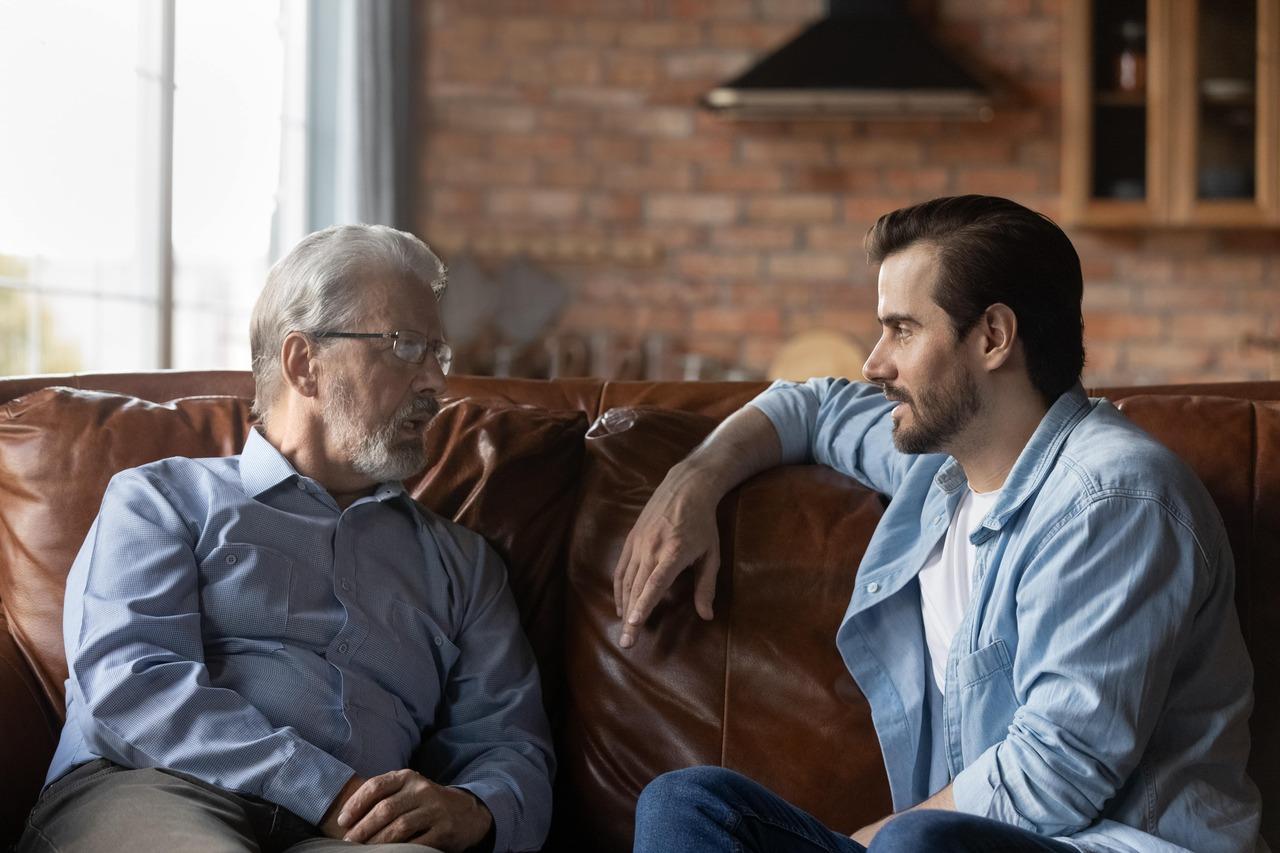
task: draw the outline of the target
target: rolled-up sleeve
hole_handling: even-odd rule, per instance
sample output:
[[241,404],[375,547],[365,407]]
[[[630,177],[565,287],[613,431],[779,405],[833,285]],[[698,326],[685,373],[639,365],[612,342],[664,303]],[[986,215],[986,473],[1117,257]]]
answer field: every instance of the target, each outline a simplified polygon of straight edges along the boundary
[[539,850],[550,828],[554,756],[536,662],[524,634],[502,562],[487,545],[480,543],[470,571],[464,621],[455,640],[460,654],[450,674],[437,721],[416,757],[416,768],[437,782],[468,790],[484,803],[494,818],[495,852]]
[[1195,618],[1208,599],[1230,598],[1231,579],[1214,576],[1222,543],[1201,543],[1190,525],[1154,496],[1134,493],[1096,495],[1047,534],[1018,584],[1017,621],[1020,646],[1010,673],[1017,706],[1004,739],[992,745],[955,777],[952,791],[957,809],[1051,836],[1071,835],[1094,822],[1136,769],[1166,703],[1174,668],[1185,654]]
[[777,432],[781,444],[784,464],[813,462],[832,468],[852,477],[872,490],[891,495],[896,491],[914,457],[899,452],[893,444],[891,412],[895,404],[885,398],[879,387],[836,378],[814,378],[802,383],[777,381],[749,403],[768,417]]
[[193,535],[159,481],[133,469],[117,475],[109,485],[98,516],[70,572],[64,609],[64,637],[69,666],[68,691],[87,712],[80,716],[83,741],[98,754],[130,768],[161,767],[183,772],[224,788],[274,801],[312,822],[318,822],[353,770],[304,739],[292,727],[276,728],[237,692],[211,686],[202,637],[198,570],[193,550]]

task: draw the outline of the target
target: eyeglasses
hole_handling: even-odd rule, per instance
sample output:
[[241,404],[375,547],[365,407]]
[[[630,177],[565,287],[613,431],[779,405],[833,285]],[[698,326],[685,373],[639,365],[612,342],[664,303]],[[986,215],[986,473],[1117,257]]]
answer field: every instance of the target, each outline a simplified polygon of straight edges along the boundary
[[448,374],[453,356],[452,347],[443,340],[430,340],[422,334],[412,331],[396,331],[367,333],[332,331],[318,331],[309,333],[318,338],[390,339],[393,343],[392,351],[395,356],[408,363],[417,364],[423,363],[428,353],[432,354],[444,374]]

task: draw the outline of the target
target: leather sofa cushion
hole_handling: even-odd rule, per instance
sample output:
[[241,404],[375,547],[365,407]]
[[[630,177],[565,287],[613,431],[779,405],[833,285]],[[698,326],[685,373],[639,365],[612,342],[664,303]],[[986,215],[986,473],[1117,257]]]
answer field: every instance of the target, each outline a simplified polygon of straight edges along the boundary
[[[567,644],[568,702],[558,801],[558,823],[603,849],[629,849],[637,795],[648,781],[666,771],[696,764],[724,765],[759,779],[839,830],[851,831],[889,811],[890,801],[868,707],[838,656],[834,641],[864,548],[883,510],[881,499],[848,478],[815,466],[793,466],[764,473],[728,495],[718,509],[722,557],[712,623],[702,622],[692,606],[691,572],[677,580],[630,651],[616,646],[619,624],[612,597],[612,572],[630,527],[670,466],[685,456],[717,423],[713,417],[671,410],[628,408],[608,410],[588,432],[582,500],[571,546]],[[817,774],[812,760],[796,761],[794,755],[826,755]]]
[[[63,388],[47,388],[8,402],[0,411],[0,598],[12,635],[32,665],[51,704],[61,714],[66,667],[61,636],[61,605],[66,575],[96,513],[108,480],[119,470],[174,455],[197,457],[238,454],[248,433],[250,400],[234,397],[191,397],[160,404],[120,395]],[[576,496],[586,417],[576,410],[563,412],[463,400],[446,404],[426,435],[430,462],[424,474],[406,484],[412,494],[430,508],[485,535],[511,568],[511,583],[539,658],[553,678],[558,671],[564,546]]]

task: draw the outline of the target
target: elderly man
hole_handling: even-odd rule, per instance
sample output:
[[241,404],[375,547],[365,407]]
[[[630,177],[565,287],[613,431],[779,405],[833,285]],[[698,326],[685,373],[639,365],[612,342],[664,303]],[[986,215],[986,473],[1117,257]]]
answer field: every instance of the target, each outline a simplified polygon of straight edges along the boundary
[[68,665],[66,726],[19,850],[329,850],[364,841],[393,849],[528,850],[540,847],[549,825],[553,759],[535,662],[520,627],[502,564],[479,536],[417,507],[398,482],[424,467],[423,437],[451,362],[435,301],[445,282],[443,265],[418,238],[383,226],[341,226],[309,235],[273,268],[253,313],[251,334],[259,427],[251,431],[241,456],[209,459],[171,458],[117,474],[68,578],[63,625]]
[[1088,399],[1078,381],[1083,364],[1081,264],[1067,237],[1051,221],[1006,199],[970,196],[935,200],[882,216],[867,238],[872,261],[880,264],[878,314],[883,333],[863,368],[870,385],[831,379],[777,384],[722,424],[656,491],[624,547],[614,580],[624,646],[629,645],[676,574],[696,564],[696,609],[709,619],[717,564],[716,503],[734,485],[770,465],[809,460],[833,467],[892,499],[867,549],[836,645],[870,705],[897,811],[845,838],[746,778],[720,768],[698,768],[660,776],[640,797],[636,850],[871,851],[875,853],[973,853],[977,851],[1246,853],[1259,848],[1259,794],[1246,774],[1252,674],[1235,611],[1233,562],[1222,521],[1204,488],[1185,464],[1103,401]]

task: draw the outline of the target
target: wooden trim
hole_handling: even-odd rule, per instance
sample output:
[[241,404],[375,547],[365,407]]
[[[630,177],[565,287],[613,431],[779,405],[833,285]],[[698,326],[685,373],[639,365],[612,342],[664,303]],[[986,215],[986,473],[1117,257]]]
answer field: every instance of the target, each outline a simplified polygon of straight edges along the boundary
[[1280,98],[1280,3],[1275,0],[1259,0],[1257,16],[1258,34],[1257,48],[1258,56],[1257,106],[1256,197],[1259,206],[1270,221],[1280,223],[1280,107],[1277,103]]
[[1063,105],[1062,122],[1062,213],[1065,224],[1082,224],[1087,220],[1086,211],[1091,193],[1092,175],[1092,114],[1090,93],[1092,76],[1090,25],[1093,9],[1093,0],[1081,0],[1063,4],[1063,37],[1062,66]]
[[1168,174],[1170,222],[1185,223],[1192,219],[1196,203],[1196,165],[1198,154],[1197,118],[1198,94],[1196,79],[1198,68],[1198,0],[1170,0],[1168,28],[1164,34],[1169,47],[1166,67],[1168,119],[1166,136],[1171,152],[1167,166]]

